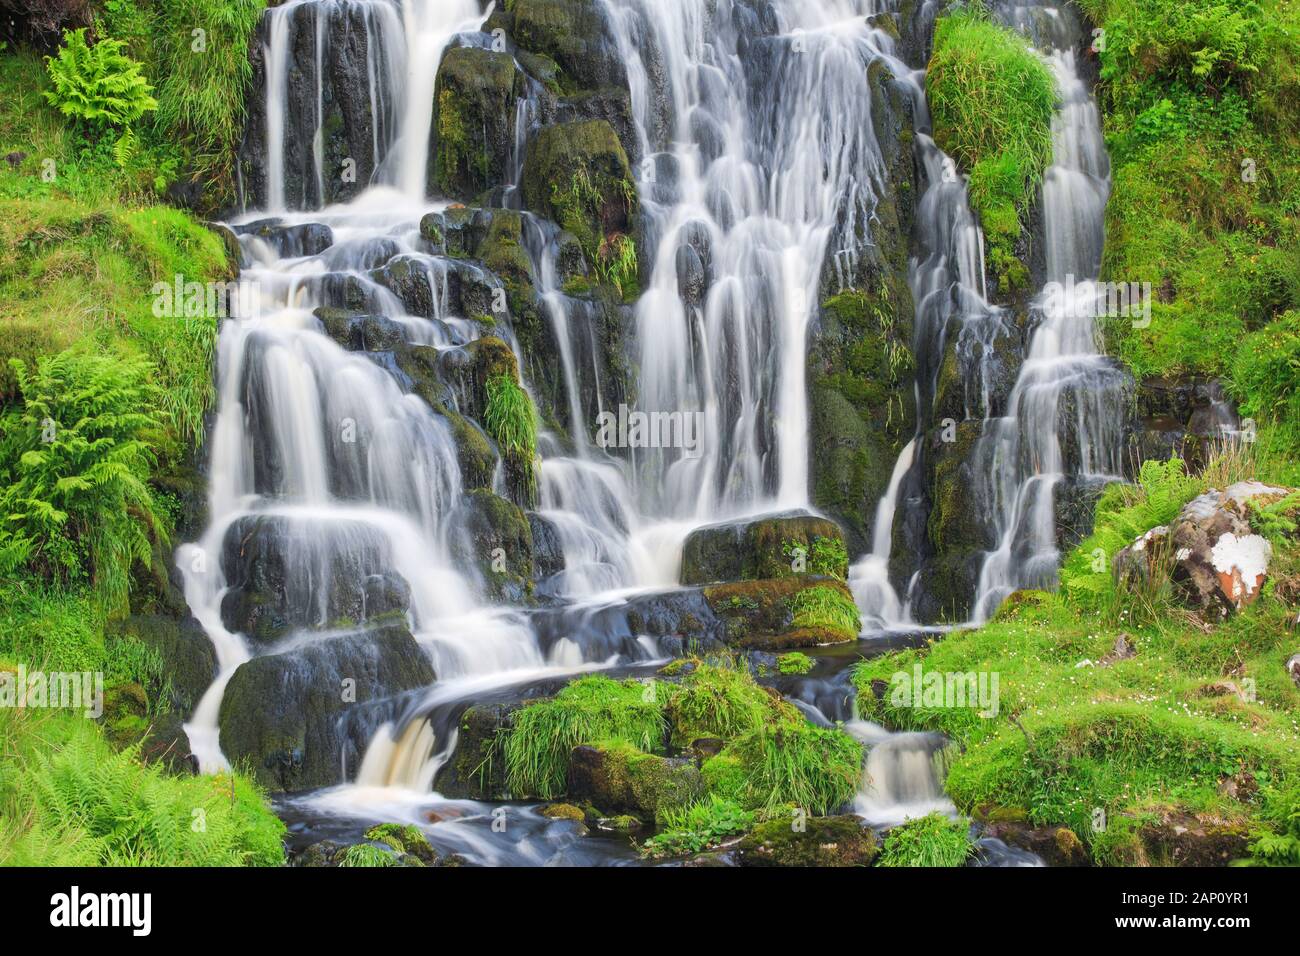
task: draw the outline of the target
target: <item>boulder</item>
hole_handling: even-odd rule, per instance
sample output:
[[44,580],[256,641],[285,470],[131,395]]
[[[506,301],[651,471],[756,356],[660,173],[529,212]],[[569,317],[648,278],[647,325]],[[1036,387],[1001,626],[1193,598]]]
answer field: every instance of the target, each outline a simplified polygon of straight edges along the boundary
[[1266,579],[1272,551],[1269,541],[1252,530],[1249,502],[1270,503],[1289,495],[1290,489],[1271,487],[1258,482],[1240,482],[1229,487],[1226,492],[1213,489],[1189,502],[1170,525],[1150,529],[1114,557],[1113,568],[1121,579],[1147,581],[1167,571],[1188,606],[1225,615],[1255,601]]
[[738,865],[750,867],[849,867],[870,865],[879,851],[878,838],[860,817],[849,815],[807,818],[799,828],[791,819],[776,819],[761,823],[739,843],[735,854]]
[[462,552],[467,564],[477,568],[487,594],[495,599],[517,604],[526,600],[533,575],[533,543],[530,523],[521,510],[511,502],[487,490],[474,490],[465,494],[457,518],[457,527],[460,534]]
[[686,585],[745,580],[776,579],[806,573],[837,577],[842,580],[847,577],[848,554],[840,528],[833,521],[807,514],[794,513],[712,525],[693,530],[684,543],[681,582]]
[[567,91],[580,88],[627,87],[626,71],[608,22],[605,5],[595,0],[517,0],[512,6],[511,34],[516,43],[532,54],[552,60],[563,73],[553,80],[557,86]]
[[784,578],[723,584],[704,588],[703,595],[711,611],[723,623],[722,638],[730,646],[759,650],[787,649],[850,642],[857,638],[861,628],[858,611],[845,584],[837,579],[807,575]]
[[276,641],[295,630],[348,626],[406,612],[409,605],[409,589],[404,579],[393,570],[388,540],[372,526],[362,522],[340,521],[325,524],[279,516],[250,515],[234,522],[226,532],[221,560],[228,587],[220,605],[224,626],[262,644]]
[[434,154],[430,166],[434,187],[445,196],[468,200],[507,180],[513,172],[507,167],[513,151],[517,111],[514,104],[523,81],[510,54],[472,47],[457,47],[448,50],[439,64],[434,95]]
[[[238,667],[228,683],[219,716],[221,750],[233,762],[246,761],[257,781],[270,790],[294,791],[339,783],[342,774],[341,755],[363,751],[378,723],[396,717],[397,704],[385,710],[366,707],[373,702],[389,701],[404,692],[429,686],[435,678],[429,659],[404,625],[391,624],[385,627],[314,640],[281,653],[256,657]],[[366,719],[353,722],[347,720],[353,710]]]
[[704,781],[695,763],[691,758],[671,758],[645,753],[623,743],[574,747],[569,760],[566,793],[571,800],[593,804],[606,812],[628,812],[661,822],[666,812],[687,807],[704,795]]
[[116,641],[135,640],[154,651],[162,659],[164,687],[150,687],[145,689],[152,697],[165,688],[169,691],[168,699],[156,702],[163,709],[172,710],[184,718],[189,716],[217,674],[218,669],[214,648],[199,622],[191,616],[182,620],[160,615],[134,615],[105,625],[105,639],[110,649]]

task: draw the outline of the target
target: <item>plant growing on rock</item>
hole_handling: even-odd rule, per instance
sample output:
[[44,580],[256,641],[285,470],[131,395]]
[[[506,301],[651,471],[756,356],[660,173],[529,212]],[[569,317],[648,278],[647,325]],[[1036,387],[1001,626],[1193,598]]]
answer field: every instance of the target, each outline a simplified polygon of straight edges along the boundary
[[964,865],[975,849],[969,837],[969,823],[963,817],[953,820],[940,813],[933,813],[909,821],[890,830],[885,838],[883,850],[876,864],[887,867],[955,867]]
[[1020,235],[1022,220],[1050,160],[1052,151],[1051,128],[1057,93],[1051,72],[1020,35],[991,21],[981,4],[972,4],[943,17],[936,23],[933,55],[927,71],[927,90],[937,144],[969,173],[969,196],[972,208],[980,217],[988,245],[987,257],[1004,293],[1024,285],[1028,279],[1027,269],[1016,257],[1013,249]]
[[852,799],[861,783],[862,771],[862,748],[856,741],[840,730],[820,728],[802,721],[763,725],[736,741],[723,752],[739,759],[745,774],[743,793],[745,805],[769,811],[785,806],[794,806],[816,815],[833,813]]
[[484,428],[497,443],[505,459],[521,485],[521,497],[530,504],[536,496],[536,412],[528,395],[516,381],[505,375],[496,375],[486,382],[487,400],[483,418]]

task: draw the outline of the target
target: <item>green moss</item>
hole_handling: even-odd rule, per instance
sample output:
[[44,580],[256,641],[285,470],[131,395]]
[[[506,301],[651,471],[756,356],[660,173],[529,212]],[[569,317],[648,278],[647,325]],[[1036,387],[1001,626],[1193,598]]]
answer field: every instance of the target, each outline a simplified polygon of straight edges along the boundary
[[676,746],[683,747],[700,738],[732,739],[770,722],[801,719],[793,709],[774,698],[755,682],[749,671],[730,662],[700,664],[668,697],[665,713],[672,728],[671,741]]
[[991,21],[979,3],[954,10],[936,22],[933,53],[925,78],[937,144],[969,173],[969,196],[972,208],[980,217],[985,234],[988,263],[1004,294],[1027,284],[1028,271],[1015,255],[1023,220],[1051,157],[1051,126],[1057,93],[1051,72],[1020,35]]
[[640,849],[644,854],[657,858],[697,853],[719,845],[727,838],[750,828],[756,816],[733,801],[713,795],[688,807],[671,811],[665,817],[663,830],[645,842]]
[[974,846],[969,836],[969,822],[962,818],[953,820],[939,813],[933,813],[906,822],[890,830],[885,840],[877,865],[888,867],[962,867],[974,851]]
[[495,375],[486,381],[487,400],[483,416],[484,428],[497,444],[513,473],[512,485],[519,500],[530,505],[536,499],[536,428],[536,413],[531,399],[514,378],[506,375]]
[[783,675],[803,675],[809,673],[815,665],[813,659],[800,652],[791,652],[781,655],[778,659],[778,671]]

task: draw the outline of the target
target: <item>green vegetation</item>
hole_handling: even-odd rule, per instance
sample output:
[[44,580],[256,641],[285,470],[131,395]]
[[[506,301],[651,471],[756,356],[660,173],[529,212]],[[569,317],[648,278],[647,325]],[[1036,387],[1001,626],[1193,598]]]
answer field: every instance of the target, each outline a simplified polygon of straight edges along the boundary
[[339,867],[358,868],[379,868],[395,866],[399,865],[395,857],[385,849],[372,844],[354,844],[346,848],[342,853],[339,860]]
[[630,236],[620,234],[606,239],[600,246],[596,263],[597,271],[602,279],[614,286],[620,296],[626,301],[634,301],[640,292],[638,273],[639,268],[636,245]]
[[792,627],[796,629],[806,628],[823,629],[855,637],[861,631],[861,622],[857,607],[842,588],[819,585],[800,590],[790,602],[790,608],[793,615]]
[[1295,311],[1300,305],[1300,9],[1288,0],[1235,3],[1219,0],[1084,0],[1083,7],[1104,32],[1099,95],[1113,170],[1103,280],[1150,283],[1154,294],[1151,326],[1137,329],[1128,319],[1113,319],[1106,326],[1107,349],[1128,364],[1136,376],[1220,376],[1260,427],[1259,444],[1273,457],[1286,462],[1290,481],[1300,480],[1294,462],[1300,459],[1300,428],[1292,402],[1300,379],[1300,367],[1287,359],[1299,349]]
[[890,830],[886,837],[877,865],[888,867],[961,867],[975,850],[969,835],[969,822],[963,819],[952,820],[942,814],[933,813],[907,822]]
[[748,671],[730,661],[715,663],[700,663],[683,684],[671,691],[664,711],[672,727],[672,740],[675,745],[686,746],[696,739],[709,738],[730,739],[766,722],[780,703],[755,683]]
[[0,774],[0,862],[5,865],[120,866],[200,866],[279,865],[283,860],[283,825],[270,811],[254,784],[245,776],[171,777],[156,766],[143,766],[134,747],[116,753],[90,723],[77,715],[7,709],[0,711],[0,746],[4,769]]
[[486,382],[487,401],[483,414],[483,426],[499,447],[509,469],[512,483],[517,489],[514,495],[522,506],[529,506],[536,500],[537,488],[536,441],[537,415],[531,399],[513,377],[506,375],[495,375]]
[[146,113],[154,111],[158,104],[151,94],[153,90],[141,72],[141,65],[123,53],[124,42],[106,37],[92,46],[87,43],[84,29],[65,32],[64,43],[57,56],[47,59],[52,88],[44,93],[45,98],[64,115],[98,132],[107,128],[119,135],[113,147],[118,166],[124,166],[134,148],[135,135],[131,127]]
[[783,675],[801,675],[809,673],[815,666],[813,659],[801,652],[790,652],[779,656],[778,661],[778,671]]
[[936,143],[969,173],[969,196],[972,209],[980,218],[986,238],[986,260],[1004,294],[1023,287],[1029,278],[1027,269],[1014,252],[1022,231],[1022,222],[1052,155],[1051,126],[1057,94],[1051,71],[1020,35],[991,21],[980,2],[955,9],[936,22],[932,57],[927,72],[927,89]]
[[751,829],[757,816],[730,799],[711,794],[703,800],[683,809],[669,811],[665,818],[665,828],[642,845],[642,852],[649,856],[658,857],[695,854],[718,845],[727,838]]
[[783,806],[793,806],[817,815],[833,813],[852,800],[862,780],[862,750],[857,742],[840,730],[819,728],[801,720],[761,726],[733,742],[724,752],[738,758],[744,772],[741,794],[746,805],[772,812]]
[[503,754],[510,792],[552,799],[564,793],[567,766],[572,749],[580,744],[619,740],[645,751],[662,750],[666,730],[657,684],[632,680],[620,682],[592,675],[573,682],[554,697],[527,705],[515,714],[510,732],[504,736]]
[[[1286,628],[1295,613],[1282,598],[1293,589],[1296,541],[1278,531],[1274,565],[1259,602],[1225,619],[1204,620],[1179,606],[1165,576],[1143,591],[1128,590],[1113,580],[1109,559],[1138,533],[1167,521],[1204,489],[1251,476],[1249,460],[1232,454],[1190,478],[1179,461],[1146,464],[1137,487],[1110,489],[1099,506],[1096,532],[1065,561],[1062,592],[1014,594],[993,622],[975,631],[953,633],[927,647],[866,661],[855,672],[862,716],[899,728],[939,730],[961,745],[959,754],[951,751],[947,790],[960,809],[975,816],[1014,813],[1034,826],[1069,826],[1100,863],[1139,863],[1166,852],[1159,829],[1172,819],[1181,829],[1209,828],[1245,857],[1245,834],[1253,833],[1259,854],[1284,853],[1290,825],[1285,812],[1255,794],[1293,791],[1300,769],[1297,751],[1300,695],[1282,666],[1294,649]],[[913,706],[871,689],[920,662],[928,672],[998,674],[1000,699],[997,716],[985,719],[974,708]],[[1135,653],[1112,657],[1120,634]],[[1105,557],[1095,570],[1094,548]]]
[[21,361],[11,360],[24,403],[0,416],[0,511],[5,515],[0,530],[0,572],[9,573],[20,567],[31,569],[41,578],[64,584],[78,582],[86,572],[109,608],[124,606],[132,561],[150,562],[152,533],[165,543],[168,524],[147,484],[156,458],[147,440],[161,423],[147,410],[157,405],[157,390],[148,380],[152,367],[140,359],[124,362],[103,356],[66,353],[41,361],[31,376]]

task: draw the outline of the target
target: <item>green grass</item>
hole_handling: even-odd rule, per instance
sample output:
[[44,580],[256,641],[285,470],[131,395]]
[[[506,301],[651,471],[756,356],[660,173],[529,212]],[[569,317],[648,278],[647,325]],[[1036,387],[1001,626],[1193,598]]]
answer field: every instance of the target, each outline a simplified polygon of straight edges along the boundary
[[552,799],[563,794],[570,752],[575,746],[606,741],[622,742],[647,752],[662,750],[666,731],[659,685],[632,680],[620,682],[599,676],[587,676],[571,683],[554,697],[526,705],[514,714],[511,729],[501,737],[509,791],[516,795]]
[[532,459],[536,454],[536,414],[530,398],[519,384],[504,374],[490,378],[486,385],[487,403],[484,413],[484,426],[489,435],[494,439],[505,454]]
[[769,812],[784,806],[801,808],[813,815],[833,813],[853,799],[862,781],[862,749],[856,741],[841,730],[818,728],[804,721],[761,726],[728,745],[724,754],[738,759],[743,777],[741,795],[745,806]]
[[665,825],[661,832],[647,840],[641,847],[643,854],[656,858],[694,854],[717,846],[730,837],[751,829],[757,816],[734,801],[711,793],[704,799],[687,808],[670,810],[665,815]]
[[777,665],[779,673],[783,675],[803,675],[809,673],[815,665],[813,659],[801,652],[790,652],[779,656]]
[[922,817],[910,820],[888,832],[877,865],[887,867],[963,867],[975,848],[969,837],[969,822],[963,818],[952,820],[942,814],[933,813]]
[[1106,350],[1122,359],[1137,376],[1221,376],[1246,413],[1259,421],[1261,446],[1283,461],[1290,481],[1300,480],[1300,432],[1291,399],[1300,383],[1300,367],[1287,358],[1296,351],[1294,310],[1300,309],[1300,18],[1300,6],[1289,0],[1236,3],[1220,0],[1082,0],[1085,9],[1105,32],[1098,96],[1113,170],[1103,280],[1149,282],[1155,292],[1150,326],[1137,330],[1127,318],[1108,321],[1105,328]]
[[1014,256],[1022,221],[1052,156],[1051,125],[1057,93],[1051,72],[1020,35],[989,20],[981,3],[971,3],[936,21],[933,54],[927,70],[926,84],[936,143],[969,173],[969,196],[972,209],[980,218],[985,235],[987,260],[1004,293],[1024,285],[1028,278],[1027,268]]
[[210,866],[281,865],[284,825],[273,815],[255,785],[245,776],[171,777],[156,766],[142,766],[133,747],[116,753],[89,721],[59,713],[0,710],[0,750],[4,757],[0,778],[0,865],[126,866]]
[[793,616],[792,627],[796,629],[805,628],[820,628],[854,636],[862,629],[858,608],[841,588],[824,585],[818,585],[800,590],[789,604]]
[[755,683],[748,671],[730,662],[700,663],[683,683],[669,692],[665,713],[672,728],[672,742],[678,746],[686,746],[696,739],[713,738],[729,740],[771,721],[790,718],[786,708]]

